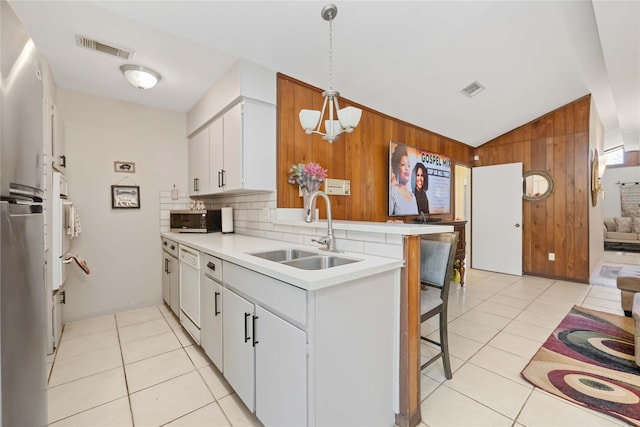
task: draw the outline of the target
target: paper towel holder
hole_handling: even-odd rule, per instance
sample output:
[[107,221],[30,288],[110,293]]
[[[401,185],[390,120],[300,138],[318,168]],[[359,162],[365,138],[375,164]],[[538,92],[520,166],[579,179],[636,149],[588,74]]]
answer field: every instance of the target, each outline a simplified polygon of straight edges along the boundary
[[221,228],[223,234],[232,233],[234,232],[233,221],[233,207],[221,207]]

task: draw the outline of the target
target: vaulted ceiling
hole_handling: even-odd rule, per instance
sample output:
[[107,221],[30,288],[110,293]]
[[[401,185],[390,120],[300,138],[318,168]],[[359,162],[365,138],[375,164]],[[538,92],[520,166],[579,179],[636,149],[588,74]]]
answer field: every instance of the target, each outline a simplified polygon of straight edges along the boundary
[[[627,151],[640,149],[640,1],[340,1],[333,25],[333,86],[347,99],[475,147],[591,92],[605,128],[605,149],[624,144]],[[21,1],[9,1],[43,54],[48,58],[58,87],[133,102],[164,109],[186,112],[238,58],[245,58],[323,89],[329,86],[329,23],[320,17],[323,1]],[[163,77],[155,89],[140,92],[128,84],[118,69],[124,63],[140,64],[157,70]],[[136,52],[129,61],[75,46],[76,34]],[[487,88],[471,99],[459,91],[476,80]]]

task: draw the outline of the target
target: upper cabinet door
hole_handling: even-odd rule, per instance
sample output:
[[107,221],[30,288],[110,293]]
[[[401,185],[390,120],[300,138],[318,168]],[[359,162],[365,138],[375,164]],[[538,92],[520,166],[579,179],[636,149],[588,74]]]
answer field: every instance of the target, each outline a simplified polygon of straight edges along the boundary
[[243,99],[215,119],[204,129],[192,137],[189,144],[189,167],[190,195],[195,196],[231,192],[276,191],[276,110],[274,105],[247,99]]
[[275,105],[251,100],[247,100],[244,104],[242,119],[242,128],[243,150],[242,156],[243,172],[243,188],[264,191],[276,191],[276,109]]
[[210,176],[210,192],[215,193],[222,192],[224,189],[223,175],[222,171],[224,166],[224,120],[222,116],[214,120],[209,127],[209,159],[208,157]]
[[194,196],[208,194],[210,181],[209,176],[209,127],[203,129],[195,135],[189,141],[189,195]]
[[236,105],[224,114],[224,157],[223,174],[224,180],[223,191],[276,191],[276,111],[274,105],[246,99]]
[[224,114],[224,145],[223,154],[224,158],[223,171],[223,191],[235,190],[243,188],[243,155],[248,154],[244,151],[248,148],[243,146],[243,131],[242,127],[243,121],[243,102],[236,105]]

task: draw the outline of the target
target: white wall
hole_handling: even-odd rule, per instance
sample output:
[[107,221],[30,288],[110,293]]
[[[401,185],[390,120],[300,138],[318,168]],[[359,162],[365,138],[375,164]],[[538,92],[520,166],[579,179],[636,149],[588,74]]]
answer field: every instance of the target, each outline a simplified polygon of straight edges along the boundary
[[[66,305],[64,309],[64,322],[72,321],[91,316],[135,308],[161,302],[161,255],[159,235],[159,191],[168,190],[174,185],[185,192],[187,188],[187,146],[185,114],[159,110],[135,104],[59,89],[57,101],[63,117],[68,167],[66,174],[69,181],[70,194],[79,210],[82,229],[80,236],[73,243],[73,251],[87,261],[92,273],[87,276],[76,267],[72,268],[66,283]],[[140,209],[111,209],[111,184],[140,185]],[[135,161],[135,173],[114,173],[115,160]]]
[[604,217],[615,217],[621,215],[621,208],[620,187],[619,183],[634,182],[640,181],[640,166],[635,166],[633,167],[619,167],[613,168],[609,167],[606,169],[602,179],[602,183],[604,190],[605,198],[603,201]]
[[471,220],[471,190],[472,186],[471,179],[471,168],[466,166],[456,165],[455,166],[455,220],[466,220],[467,222],[465,228],[466,247],[465,261],[466,265],[471,265]]

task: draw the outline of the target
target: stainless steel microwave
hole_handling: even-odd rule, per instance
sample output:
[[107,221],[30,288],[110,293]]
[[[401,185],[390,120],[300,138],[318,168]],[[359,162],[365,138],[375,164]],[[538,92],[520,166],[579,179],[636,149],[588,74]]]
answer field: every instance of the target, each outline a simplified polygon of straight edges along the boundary
[[201,233],[222,232],[222,221],[221,210],[174,210],[170,211],[170,232],[193,233]]

